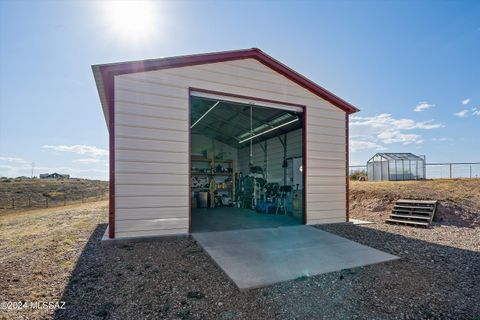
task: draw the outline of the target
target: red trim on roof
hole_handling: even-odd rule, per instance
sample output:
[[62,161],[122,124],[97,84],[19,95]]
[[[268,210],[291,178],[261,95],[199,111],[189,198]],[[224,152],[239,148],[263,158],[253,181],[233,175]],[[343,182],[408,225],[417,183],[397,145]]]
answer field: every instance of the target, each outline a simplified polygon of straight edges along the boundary
[[[155,59],[151,60],[135,61],[110,64],[98,65],[103,76],[104,88],[109,91],[113,78],[116,75],[158,70],[203,64],[245,59],[253,58],[275,71],[279,73],[323,99],[328,101],[349,114],[359,111],[357,108],[325,89],[268,55],[259,49],[255,48],[250,49],[191,55]],[[114,92],[106,92],[106,97],[112,97]]]

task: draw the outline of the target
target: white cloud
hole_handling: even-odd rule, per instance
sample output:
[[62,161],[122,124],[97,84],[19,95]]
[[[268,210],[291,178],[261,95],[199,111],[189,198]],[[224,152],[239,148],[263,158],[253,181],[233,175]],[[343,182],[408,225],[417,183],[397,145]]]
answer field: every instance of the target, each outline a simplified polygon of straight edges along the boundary
[[470,103],[471,99],[467,98],[467,99],[462,100],[462,105],[466,105]]
[[12,163],[27,163],[27,161],[26,160],[22,158],[10,157],[6,157],[0,156],[0,161],[3,161]]
[[43,145],[42,148],[56,150],[54,151],[64,152],[68,152],[85,155],[97,156],[101,156],[108,155],[108,151],[94,146],[82,145]]
[[432,141],[441,142],[448,141],[452,141],[452,139],[450,138],[443,137],[439,138],[432,138]]
[[379,150],[384,150],[385,148],[378,144],[370,141],[353,140],[349,140],[349,145],[351,152],[356,152],[362,150],[374,149]]
[[425,101],[420,101],[414,109],[415,112],[421,112],[431,108],[435,106],[435,105],[429,103]]
[[474,108],[476,107],[472,108],[472,111],[473,115],[478,116],[480,116],[480,107],[476,108]]
[[354,134],[357,129],[359,130],[358,134],[364,134],[366,129],[370,132],[376,132],[378,133],[390,130],[402,130],[425,129],[433,129],[442,127],[441,123],[436,123],[432,120],[421,122],[416,122],[415,120],[403,118],[404,119],[396,119],[391,116],[391,114],[378,114],[380,115],[369,117],[361,117],[355,116],[351,118],[351,124]]
[[77,163],[84,164],[102,163],[106,161],[96,158],[82,158],[80,159],[76,159],[71,162]]
[[458,117],[460,118],[464,118],[468,116],[469,111],[468,109],[464,109],[464,110],[458,112],[453,114],[453,115]]
[[415,143],[417,145],[419,145],[423,143],[425,141],[422,139],[418,139],[420,140],[416,140]]
[[416,134],[405,134],[398,130],[393,130],[391,131],[386,131],[381,133],[377,136],[383,143],[388,144],[397,143],[401,143],[405,145],[406,145],[419,142],[420,135]]
[[350,127],[350,134],[353,141],[358,141],[358,143],[352,147],[352,151],[362,149],[385,148],[385,145],[396,143],[400,143],[404,145],[415,144],[420,144],[424,142],[420,134],[410,131],[417,130],[429,130],[443,127],[442,124],[438,123],[433,120],[418,122],[412,119],[403,118],[399,119],[394,118],[389,114],[381,114],[371,117],[362,117],[356,116],[351,118]]

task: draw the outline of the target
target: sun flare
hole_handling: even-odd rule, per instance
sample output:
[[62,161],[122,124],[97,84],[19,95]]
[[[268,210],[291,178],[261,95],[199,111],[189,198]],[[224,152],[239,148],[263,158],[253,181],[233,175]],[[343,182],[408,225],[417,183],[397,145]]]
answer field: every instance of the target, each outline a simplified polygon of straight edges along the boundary
[[103,4],[105,5],[104,9],[108,24],[114,33],[128,40],[143,40],[149,38],[155,29],[156,17],[156,9],[155,4],[151,1],[143,1],[118,0],[114,1],[109,1]]

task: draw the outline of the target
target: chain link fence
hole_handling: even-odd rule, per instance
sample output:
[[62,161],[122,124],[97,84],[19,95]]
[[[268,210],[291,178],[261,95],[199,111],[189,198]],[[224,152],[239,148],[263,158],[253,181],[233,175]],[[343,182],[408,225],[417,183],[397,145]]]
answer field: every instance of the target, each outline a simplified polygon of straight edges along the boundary
[[[426,168],[426,179],[437,179],[470,178],[480,178],[480,162],[467,162],[465,163],[429,163],[425,164]],[[349,175],[360,174],[367,174],[367,165],[358,165],[354,166],[349,166]]]
[[34,208],[45,208],[63,206],[79,203],[83,203],[103,200],[108,198],[108,189],[102,188],[91,188],[93,189],[80,190],[65,190],[49,192],[44,194],[34,194],[24,193],[16,195],[11,195],[7,197],[2,197],[0,200],[0,210],[13,210],[18,209],[18,210]]

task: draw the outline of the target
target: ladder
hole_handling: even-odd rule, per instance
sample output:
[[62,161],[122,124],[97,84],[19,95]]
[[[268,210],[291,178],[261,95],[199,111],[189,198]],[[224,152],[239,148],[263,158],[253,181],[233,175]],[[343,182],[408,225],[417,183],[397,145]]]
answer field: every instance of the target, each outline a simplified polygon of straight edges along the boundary
[[397,223],[415,226],[429,227],[433,219],[437,205],[437,201],[423,200],[411,200],[401,199],[397,200],[395,205],[390,216],[386,221],[388,223]]

